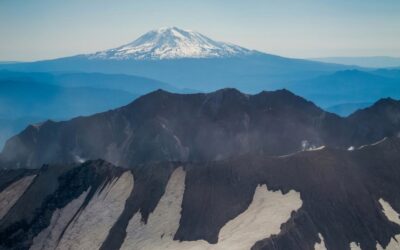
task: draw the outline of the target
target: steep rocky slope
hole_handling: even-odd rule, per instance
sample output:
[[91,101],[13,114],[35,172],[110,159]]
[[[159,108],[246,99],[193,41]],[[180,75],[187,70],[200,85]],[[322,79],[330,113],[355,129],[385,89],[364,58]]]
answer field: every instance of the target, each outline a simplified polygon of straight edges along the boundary
[[324,145],[339,148],[357,147],[378,141],[387,136],[395,136],[400,130],[400,103],[394,100],[388,101],[382,100],[373,106],[377,111],[362,110],[346,119],[324,111],[310,102],[285,90],[281,90],[250,95],[244,94],[234,89],[223,89],[209,94],[174,94],[160,90],[141,97],[130,104],[121,108],[87,117],[79,117],[69,121],[59,122],[48,121],[42,124],[30,126],[18,135],[8,140],[0,157],[3,166],[10,167],[37,168],[43,164],[79,162],[88,159],[102,158],[114,164],[129,168],[136,164],[152,162],[171,161],[203,161],[224,159],[234,156],[249,153],[263,153],[267,155],[284,155],[306,149],[317,148]]
[[351,249],[375,249],[380,247],[397,250],[400,231],[400,187],[398,181],[400,177],[400,138],[390,138],[352,151],[329,148],[300,152],[287,156],[270,156],[260,153],[253,153],[218,161],[206,162],[164,162],[135,165],[129,170],[114,166],[101,160],[89,161],[79,165],[45,166],[39,170],[2,170],[1,175],[13,178],[0,193],[0,201],[8,201],[16,196],[4,191],[11,185],[20,186],[17,199],[0,220],[0,249],[251,249]]

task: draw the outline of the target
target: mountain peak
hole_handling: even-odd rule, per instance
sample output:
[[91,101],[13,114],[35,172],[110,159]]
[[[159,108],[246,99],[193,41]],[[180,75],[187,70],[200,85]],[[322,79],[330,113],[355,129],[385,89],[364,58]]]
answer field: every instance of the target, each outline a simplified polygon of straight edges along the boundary
[[176,27],[166,27],[155,30],[149,31],[134,41],[125,45],[112,49],[103,51],[88,55],[89,59],[111,59],[122,60],[126,59],[147,60],[176,59],[181,58],[205,58],[238,56],[251,53],[251,51],[242,47],[236,45],[215,41],[195,31],[181,29]]
[[373,105],[368,107],[364,109],[361,109],[355,112],[352,116],[354,116],[354,115],[366,112],[372,112],[376,114],[382,111],[387,111],[388,109],[393,110],[399,110],[400,112],[400,101],[389,97],[385,98],[382,98],[376,101]]

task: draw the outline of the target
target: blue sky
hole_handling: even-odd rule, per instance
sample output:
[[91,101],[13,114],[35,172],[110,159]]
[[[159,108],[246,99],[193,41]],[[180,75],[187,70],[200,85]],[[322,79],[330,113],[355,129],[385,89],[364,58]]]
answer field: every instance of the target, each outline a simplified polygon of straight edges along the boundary
[[379,1],[363,0],[308,1],[236,0],[196,0],[159,0],[155,1],[121,0],[0,0],[0,61],[13,60],[38,60],[91,52],[114,47],[130,42],[149,30],[167,26],[175,26],[198,31],[214,39],[234,43],[246,47],[284,56],[303,58],[333,56],[374,56],[379,55],[400,56],[400,1],[394,0]]

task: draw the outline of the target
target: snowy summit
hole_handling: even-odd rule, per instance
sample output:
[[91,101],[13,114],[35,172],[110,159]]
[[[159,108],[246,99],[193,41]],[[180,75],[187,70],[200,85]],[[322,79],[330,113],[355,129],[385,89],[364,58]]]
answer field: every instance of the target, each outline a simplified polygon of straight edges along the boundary
[[229,57],[242,55],[252,53],[252,51],[236,45],[215,41],[197,32],[181,29],[174,27],[169,27],[151,31],[143,35],[131,43],[113,49],[102,51],[89,55],[89,58],[94,59],[113,59],[122,60],[126,59],[149,60],[173,59],[184,58],[201,58],[224,57]]

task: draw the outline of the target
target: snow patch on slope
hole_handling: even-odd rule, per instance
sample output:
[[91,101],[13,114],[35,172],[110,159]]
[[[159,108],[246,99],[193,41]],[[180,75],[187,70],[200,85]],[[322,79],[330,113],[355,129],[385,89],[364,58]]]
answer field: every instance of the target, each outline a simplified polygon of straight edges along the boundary
[[195,31],[185,30],[174,27],[168,27],[148,32],[131,43],[112,49],[103,51],[88,55],[88,58],[93,59],[110,59],[123,60],[127,59],[146,60],[174,59],[181,58],[201,58],[224,57],[228,57],[242,55],[251,53],[252,51],[236,45],[215,41]]
[[24,177],[17,181],[11,184],[5,189],[0,193],[0,219],[1,219],[6,215],[10,208],[14,206],[14,205],[30,185],[36,176],[37,175],[30,175],[32,176],[28,176]]
[[117,178],[110,183],[103,189],[97,192],[85,208],[69,226],[66,230],[58,245],[57,249],[77,249],[84,250],[99,249],[107,236],[109,231],[124,209],[126,200],[133,190],[133,176],[130,171],[126,171],[121,177]]
[[380,203],[383,209],[383,211],[387,218],[391,221],[400,225],[400,220],[399,215],[392,207],[389,203],[382,199],[379,199],[379,203]]
[[352,242],[350,244],[350,249],[353,250],[361,250],[361,249],[358,243]]
[[33,240],[32,247],[31,245],[30,250],[49,250],[56,249],[59,239],[62,233],[67,226],[69,222],[73,219],[73,217],[82,205],[89,191],[84,191],[80,196],[69,203],[63,208],[57,210],[53,213],[50,224],[47,228],[40,232]]
[[385,249],[381,245],[377,244],[377,250],[399,250],[400,248],[400,243],[399,245],[400,239],[400,234],[397,235],[393,238],[391,240]]
[[321,241],[320,243],[315,243],[314,248],[314,250],[326,250],[326,248],[323,236],[320,234],[318,235]]
[[153,213],[149,217],[147,224],[142,223],[140,212],[136,214],[129,223],[127,230],[127,235],[121,248],[122,250],[145,249],[201,250],[205,249],[214,250],[231,249],[235,250],[244,249],[249,249],[258,241],[280,232],[280,226],[290,218],[291,212],[300,208],[302,204],[299,193],[292,191],[284,195],[280,192],[275,192],[269,191],[265,185],[259,186],[256,188],[252,202],[246,211],[227,223],[220,231],[217,244],[210,244],[204,240],[179,242],[172,240],[178,228],[181,215],[181,205],[185,188],[185,173],[182,168],[178,168],[172,175],[169,181],[164,194]]
[[166,187],[165,192],[154,211],[150,215],[146,224],[143,223],[140,212],[136,213],[129,223],[125,240],[120,250],[147,249],[175,249],[171,245],[173,237],[179,226],[179,222],[181,214],[181,205],[185,188],[185,173],[182,168],[178,168],[173,173],[170,178]]
[[[387,218],[391,221],[399,225],[400,225],[400,216],[392,207],[389,203],[382,199],[379,199],[379,201],[383,209],[383,211]],[[383,248],[378,242],[377,245],[377,250],[381,250],[385,249],[386,250],[396,250],[400,249],[400,233],[393,238],[391,240],[386,248]]]

